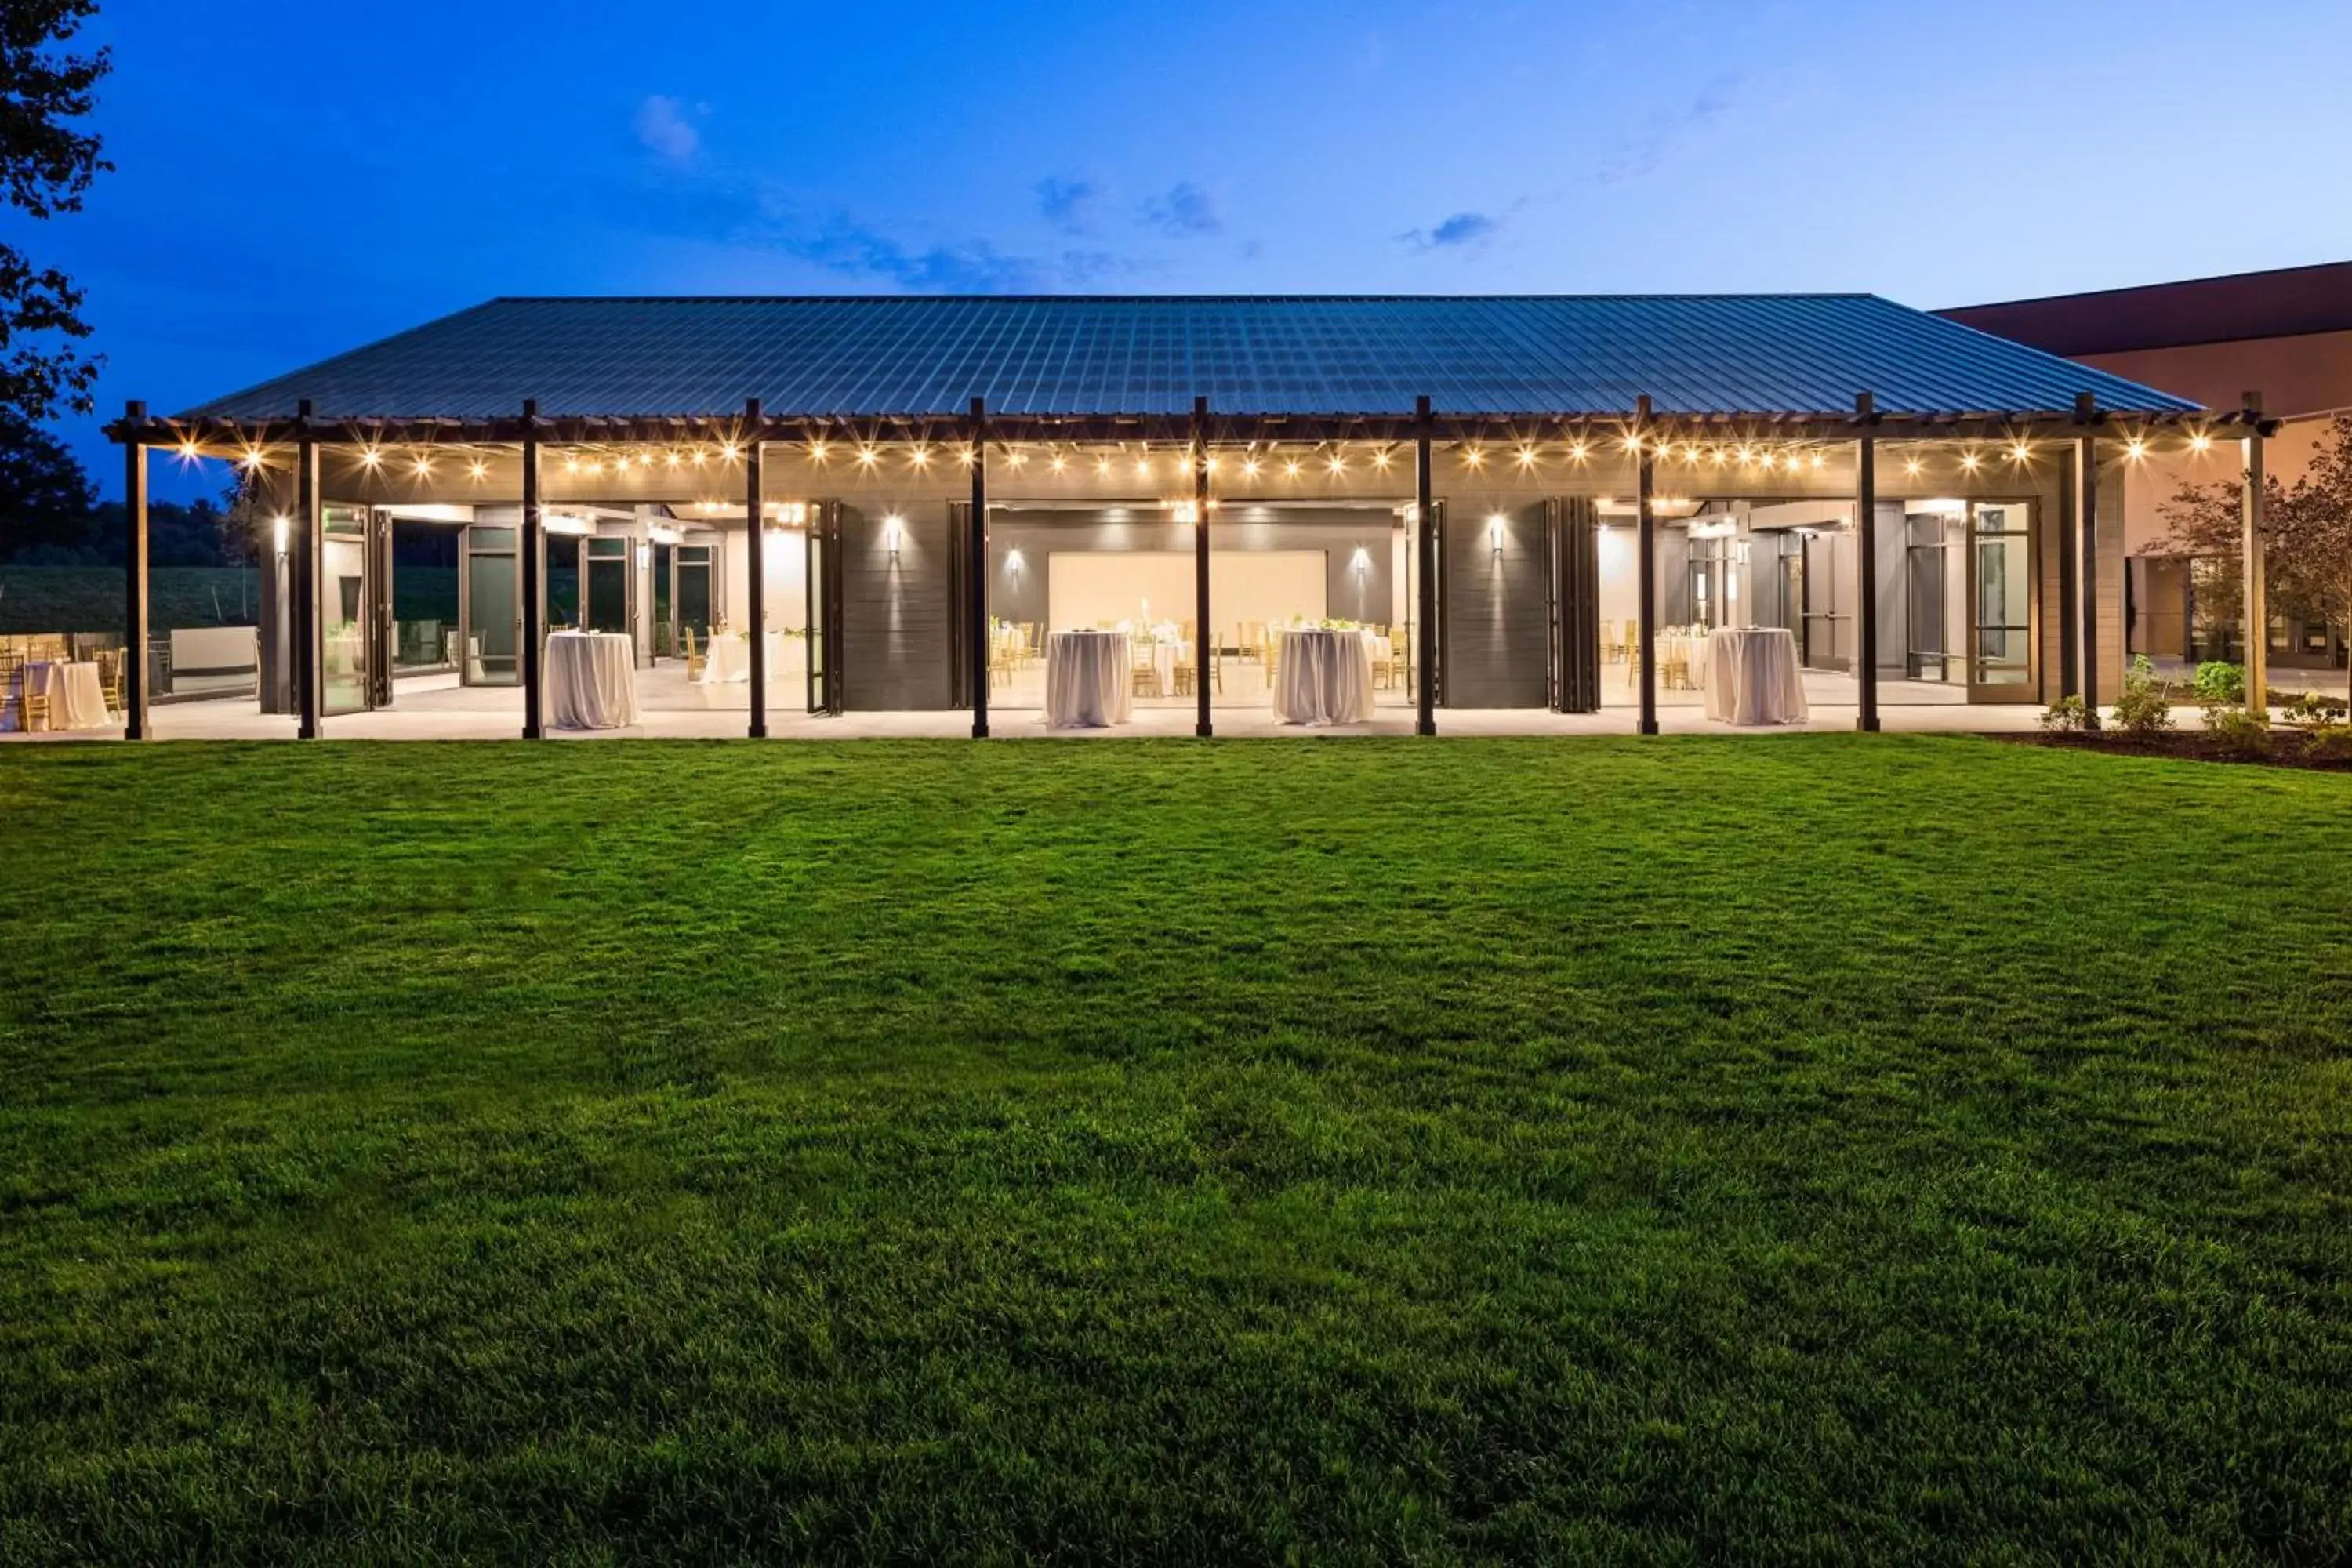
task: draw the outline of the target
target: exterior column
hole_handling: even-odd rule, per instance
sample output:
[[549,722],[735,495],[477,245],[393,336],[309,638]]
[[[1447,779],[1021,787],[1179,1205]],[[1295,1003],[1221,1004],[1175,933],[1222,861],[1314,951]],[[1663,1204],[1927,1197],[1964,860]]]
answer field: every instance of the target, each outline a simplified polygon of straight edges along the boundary
[[1855,413],[1862,429],[1857,440],[1856,527],[1857,569],[1860,589],[1857,614],[1858,644],[1856,664],[1858,711],[1857,730],[1874,733],[1881,729],[1878,703],[1878,616],[1877,595],[1875,448],[1873,428],[1876,421],[1874,395],[1865,391],[1856,396]]
[[1435,735],[1434,717],[1437,649],[1436,548],[1433,491],[1433,416],[1430,397],[1417,396],[1415,409],[1417,563],[1418,664],[1416,734]]
[[2098,683],[2098,460],[2095,437],[2085,434],[2077,438],[2074,460],[2078,496],[2076,508],[2080,560],[2078,574],[2080,580],[2081,691],[2084,711],[2084,728],[2100,729]]
[[2244,607],[2243,661],[2248,707],[2267,712],[2267,648],[2268,628],[2264,542],[2267,522],[2264,438],[2258,419],[2261,408],[2261,395],[2250,392],[2243,396],[2248,432],[2242,444],[2244,468],[2242,540]]
[[[2060,574],[2058,614],[2060,642],[2060,700],[2081,695],[2079,654],[2081,589],[2079,579],[2081,511],[2079,480],[2067,502],[2059,527],[2058,547]],[[1974,677],[1976,649],[1971,633],[1969,673]]]
[[1213,734],[1211,704],[1211,663],[1213,648],[1210,536],[1210,479],[1208,437],[1208,398],[1196,395],[1193,405],[1191,461],[1193,471],[1193,501],[1195,534],[1195,634],[1196,736],[1205,738]]
[[534,399],[523,404],[523,431],[520,459],[522,514],[519,552],[521,565],[522,631],[520,650],[525,708],[522,735],[526,740],[542,737],[542,584],[543,524],[537,405]]
[[748,398],[745,406],[744,477],[750,556],[747,573],[747,616],[751,627],[751,643],[748,737],[757,739],[767,737],[766,574],[762,426],[763,414],[760,398]]
[[299,407],[299,430],[297,446],[297,490],[292,656],[299,739],[315,739],[320,732],[322,706],[318,584],[323,524],[320,449],[311,427],[311,405],[306,400]]
[[1654,460],[1645,432],[1651,410],[1648,396],[1638,399],[1635,434],[1638,445],[1636,484],[1639,657],[1639,734],[1653,735],[1659,733],[1656,698],[1656,624],[1655,535],[1654,497]]
[[125,566],[126,612],[122,691],[125,740],[149,739],[148,708],[149,569],[149,503],[147,451],[135,428],[144,423],[147,414],[145,403],[133,400],[126,402],[125,419],[133,428],[126,446],[126,547]]
[[987,465],[986,412],[984,399],[976,395],[970,402],[969,435],[972,449],[971,497],[968,517],[968,571],[967,652],[972,707],[971,733],[976,740],[989,737],[990,657]]

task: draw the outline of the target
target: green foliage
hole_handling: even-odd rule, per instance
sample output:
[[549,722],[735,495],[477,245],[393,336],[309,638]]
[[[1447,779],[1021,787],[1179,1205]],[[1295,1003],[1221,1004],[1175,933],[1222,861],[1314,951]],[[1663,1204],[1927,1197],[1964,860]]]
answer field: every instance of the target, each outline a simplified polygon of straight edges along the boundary
[[2196,668],[2192,689],[2197,700],[2203,705],[2242,705],[2246,700],[2245,672],[2242,665],[2222,661],[2204,661]]
[[2132,738],[2147,739],[2174,728],[2164,687],[2147,655],[2137,656],[2126,671],[2123,685],[2112,708],[2112,725],[2116,731]]
[[2069,695],[2050,705],[2039,720],[2041,729],[2045,732],[2074,732],[2083,731],[2087,726],[2087,710],[2080,695]]
[[2219,704],[2206,708],[2203,725],[2207,733],[2215,738],[2225,751],[2245,758],[2266,757],[2271,752],[2273,737],[2267,716],[2243,706]]
[[[93,175],[106,168],[96,135],[78,128],[94,106],[94,88],[110,68],[107,49],[81,56],[59,51],[96,10],[94,0],[11,0],[0,12],[0,199],[33,220],[79,210]],[[13,245],[0,242],[0,408],[24,423],[38,423],[64,411],[88,412],[99,362],[73,346],[91,333],[80,313],[84,293],[59,269],[40,266]]]
[[1,744],[0,1128],[0,1562],[2175,1562],[2344,1561],[2352,1552],[2344,1207],[2350,1190],[2352,886],[2332,856],[2280,851],[2341,837],[2346,781],[1937,736],[1600,741],[106,745]]
[[2352,763],[2352,725],[2340,721],[2315,724],[2306,732],[2305,753],[2311,760],[2333,763]]
[[2289,723],[2304,725],[2323,725],[2341,721],[2347,715],[2347,702],[2344,699],[2310,692],[2299,692],[2282,707],[2282,717]]

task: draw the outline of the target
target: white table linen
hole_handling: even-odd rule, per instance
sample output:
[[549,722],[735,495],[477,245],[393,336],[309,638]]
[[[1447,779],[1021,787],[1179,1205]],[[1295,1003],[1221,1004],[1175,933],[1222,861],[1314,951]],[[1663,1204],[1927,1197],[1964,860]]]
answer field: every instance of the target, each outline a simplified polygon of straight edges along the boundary
[[[699,684],[710,685],[749,682],[750,677],[749,638],[737,632],[712,633],[708,642],[703,669],[697,679]],[[772,628],[766,633],[767,673],[772,679],[779,674],[784,663],[782,654],[782,632]]]
[[1272,700],[1275,713],[1283,723],[1312,726],[1364,722],[1372,716],[1372,638],[1362,631],[1328,629],[1284,630]]
[[636,724],[639,719],[635,685],[635,640],[625,634],[573,632],[554,633],[548,637],[547,698],[549,719],[558,728],[575,730],[620,728]]
[[1706,710],[1709,719],[1744,727],[1803,722],[1810,716],[1793,634],[1785,628],[1721,628],[1710,634],[1705,646]]
[[12,718],[16,728],[25,729],[21,697],[47,696],[48,702],[47,728],[53,731],[84,731],[106,728],[110,720],[96,661],[29,661],[21,668],[19,695]]
[[1131,643],[1127,633],[1116,631],[1066,631],[1053,633],[1048,640],[1046,679],[1046,718],[1053,728],[1107,727],[1128,722],[1131,716]]

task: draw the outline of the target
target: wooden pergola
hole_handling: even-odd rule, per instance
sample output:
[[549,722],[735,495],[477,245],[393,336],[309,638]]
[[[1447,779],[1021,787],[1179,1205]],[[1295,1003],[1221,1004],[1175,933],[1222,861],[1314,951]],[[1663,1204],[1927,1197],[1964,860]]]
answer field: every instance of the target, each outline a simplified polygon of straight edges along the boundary
[[[2095,650],[2098,443],[2236,438],[2244,449],[2245,598],[2249,626],[2263,626],[2263,440],[2277,430],[2252,393],[2236,411],[2108,412],[2084,394],[2072,408],[1929,414],[1883,412],[1867,391],[1842,410],[1675,413],[1640,396],[1629,409],[1567,413],[1448,414],[1420,396],[1412,414],[1219,415],[1199,395],[1188,415],[994,415],[975,396],[963,417],[777,416],[751,397],[738,410],[696,414],[542,416],[530,399],[510,417],[323,418],[305,401],[287,418],[157,417],[134,400],[106,434],[125,447],[127,503],[125,738],[148,739],[148,452],[153,448],[237,460],[273,447],[293,451],[296,540],[293,584],[297,735],[315,738],[321,719],[317,592],[322,534],[321,449],[340,447],[505,447],[520,457],[524,619],[520,649],[526,739],[542,735],[539,579],[544,522],[540,459],[545,447],[724,441],[741,461],[747,513],[758,528],[764,502],[761,450],[768,445],[961,441],[971,457],[970,545],[974,560],[985,558],[990,451],[1034,443],[1141,442],[1177,447],[1193,484],[1197,658],[1206,667],[1211,635],[1209,528],[1213,450],[1274,443],[1381,443],[1413,452],[1419,605],[1415,700],[1417,733],[1435,734],[1437,690],[1433,451],[1441,444],[1612,443],[1633,460],[1639,583],[1639,732],[1657,733],[1654,472],[1661,455],[1690,443],[1839,443],[1854,448],[1857,515],[1869,518],[1876,500],[1876,448],[1906,441],[2062,444],[2072,452],[2075,525],[2060,545],[2061,697],[2080,697],[2095,724],[2099,686]],[[970,574],[970,690],[973,737],[989,735],[986,576]],[[1858,729],[1879,730],[1876,595],[1862,594],[1856,616]],[[766,660],[750,660],[750,736],[766,734]],[[2246,638],[2249,690],[2264,690],[2263,637]],[[1875,582],[1874,529],[1856,529],[1861,580]],[[763,572],[749,574],[749,615],[755,626],[764,619]],[[1213,733],[1208,682],[1198,682],[1197,734]]]

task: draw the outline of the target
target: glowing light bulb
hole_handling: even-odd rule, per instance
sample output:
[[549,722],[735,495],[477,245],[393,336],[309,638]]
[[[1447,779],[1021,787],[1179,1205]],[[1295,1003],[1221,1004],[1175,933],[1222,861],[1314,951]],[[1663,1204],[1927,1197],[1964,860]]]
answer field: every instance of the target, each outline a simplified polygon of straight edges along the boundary
[[1391,449],[1383,447],[1375,450],[1372,456],[1372,463],[1377,471],[1385,472],[1391,468],[1393,455]]
[[2209,451],[2212,444],[2210,437],[2203,432],[2200,432],[2193,436],[2189,443],[2191,451],[2201,454]]
[[363,466],[372,469],[379,466],[382,461],[382,454],[376,447],[363,447],[361,453],[361,460]]
[[1335,453],[1327,460],[1327,468],[1329,474],[1336,477],[1345,473],[1347,465],[1344,454]]
[[1980,466],[1981,459],[1979,454],[1973,451],[1963,452],[1960,461],[1963,469],[1971,473],[1976,472]]
[[1475,447],[1465,447],[1463,453],[1463,460],[1466,466],[1474,469],[1482,468],[1485,461],[1485,455],[1481,449]]
[[1537,450],[1531,446],[1524,446],[1517,452],[1516,460],[1518,468],[1524,470],[1532,469],[1536,465],[1538,458]]
[[1916,478],[1922,473],[1924,466],[1922,460],[1916,456],[1905,459],[1905,471],[1907,477]]
[[871,469],[878,464],[880,455],[877,448],[869,444],[860,447],[856,459],[862,468]]
[[827,460],[829,448],[827,443],[822,440],[812,440],[808,446],[807,452],[808,459],[813,466],[823,466]]
[[927,469],[931,460],[930,453],[928,447],[917,445],[909,453],[909,461],[916,469]]
[[1284,467],[1286,477],[1293,479],[1298,478],[1302,470],[1302,465],[1298,459],[1292,458],[1285,460]]
[[2021,441],[2013,445],[2010,455],[2013,463],[2025,463],[2030,459],[2031,452],[2029,446]]
[[420,455],[413,462],[414,472],[420,477],[429,476],[433,470],[429,458]]
[[468,465],[469,477],[473,479],[478,481],[487,478],[488,469],[486,462],[479,458],[474,458]]
[[1113,469],[1112,459],[1106,455],[1097,459],[1097,471],[1098,478],[1108,479],[1111,476]]
[[1242,472],[1246,478],[1255,479],[1259,476],[1262,465],[1259,459],[1254,455],[1245,459],[1242,467]]
[[1569,449],[1570,458],[1580,464],[1587,459],[1589,448],[1587,441],[1580,439],[1571,444]]
[[2147,452],[2147,443],[2144,438],[2135,437],[2126,442],[2126,453],[2128,459],[2137,461],[2144,459]]
[[681,467],[681,456],[676,449],[670,449],[666,456],[666,466],[669,468],[675,470]]
[[1057,451],[1052,455],[1049,464],[1050,470],[1056,475],[1064,473],[1067,467],[1067,458],[1063,454]]

